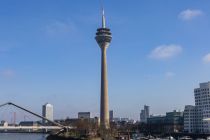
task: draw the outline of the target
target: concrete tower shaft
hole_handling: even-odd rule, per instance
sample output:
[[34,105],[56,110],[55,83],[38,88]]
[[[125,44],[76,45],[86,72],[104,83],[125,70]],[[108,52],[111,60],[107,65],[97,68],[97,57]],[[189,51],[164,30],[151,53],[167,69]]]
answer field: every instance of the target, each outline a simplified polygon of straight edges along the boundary
[[108,92],[108,87],[107,70],[106,52],[106,50],[109,46],[112,38],[111,34],[110,29],[106,28],[105,23],[105,19],[104,12],[103,10],[102,19],[102,28],[98,28],[97,31],[96,36],[95,38],[98,44],[101,49],[101,85],[101,95],[100,112],[100,127],[103,129],[109,129],[110,126],[109,121],[109,109]]

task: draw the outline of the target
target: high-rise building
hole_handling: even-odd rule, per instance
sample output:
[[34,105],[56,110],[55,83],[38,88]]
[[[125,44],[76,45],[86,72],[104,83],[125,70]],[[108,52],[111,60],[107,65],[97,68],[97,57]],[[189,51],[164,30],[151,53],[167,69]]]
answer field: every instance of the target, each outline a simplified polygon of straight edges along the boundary
[[78,115],[78,119],[90,119],[90,112],[79,112]]
[[194,89],[195,105],[196,106],[188,106],[190,105],[185,106],[184,115],[184,130],[188,132],[206,133],[210,133],[210,122],[208,121],[207,121],[210,117],[210,82],[205,82],[207,83],[200,83],[200,87]]
[[140,122],[146,123],[145,114],[145,110],[143,108],[140,113]]
[[111,33],[109,28],[106,27],[105,22],[105,18],[104,11],[103,9],[102,16],[102,27],[97,29],[96,37],[95,38],[101,50],[101,91],[100,114],[100,125],[101,129],[108,129],[110,128],[109,117],[109,111],[108,94],[108,87],[107,70],[106,53],[106,51],[109,46],[112,39]]
[[110,110],[109,113],[109,117],[110,121],[113,121],[114,117],[114,115],[113,110]]
[[144,104],[144,108],[145,109],[141,110],[140,117],[140,122],[147,123],[147,119],[148,119],[150,114],[149,110],[149,106],[145,105]]
[[[53,121],[53,105],[52,105],[48,103],[46,103],[46,104],[42,106],[42,116],[48,119]],[[43,120],[43,124],[47,123],[47,121],[45,120]]]

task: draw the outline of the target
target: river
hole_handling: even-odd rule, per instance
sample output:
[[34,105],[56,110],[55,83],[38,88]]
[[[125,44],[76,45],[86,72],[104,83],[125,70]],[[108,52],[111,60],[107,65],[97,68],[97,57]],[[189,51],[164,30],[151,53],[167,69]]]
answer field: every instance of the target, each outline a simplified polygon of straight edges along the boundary
[[46,135],[44,134],[39,134],[29,133],[31,134],[27,133],[0,133],[0,140],[46,140],[45,136],[46,138]]

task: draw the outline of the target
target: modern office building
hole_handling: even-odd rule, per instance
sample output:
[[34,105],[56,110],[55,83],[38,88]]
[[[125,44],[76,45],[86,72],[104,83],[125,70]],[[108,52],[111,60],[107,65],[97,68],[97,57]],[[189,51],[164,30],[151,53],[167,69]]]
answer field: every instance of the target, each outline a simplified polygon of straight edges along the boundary
[[155,115],[157,116],[152,116],[149,118],[148,119],[148,123],[151,124],[157,124],[158,123],[163,124],[166,116],[164,115]]
[[200,83],[200,87],[194,89],[195,105],[196,106],[191,106],[189,105],[185,106],[184,115],[184,129],[186,132],[193,133],[210,133],[210,123],[209,119],[210,117],[210,92],[209,94],[210,86],[210,82],[206,82],[204,83]]
[[149,110],[149,106],[145,105],[144,104],[144,108],[145,109],[141,110],[140,117],[140,122],[147,123],[147,119],[148,119],[150,114]]
[[[46,103],[46,104],[42,106],[42,116],[52,121],[53,121],[53,105],[52,105],[48,103]],[[47,121],[45,120],[43,120],[43,124],[47,123]]]
[[165,124],[164,129],[169,132],[179,132],[183,131],[184,122],[183,113],[184,112],[174,110],[173,112],[167,112],[166,115],[165,120]]
[[90,117],[91,119],[90,112],[78,112],[78,119],[90,119]]
[[197,111],[196,107],[192,105],[186,105],[184,111],[184,131],[191,133],[192,133],[196,132],[197,124],[196,126],[197,122],[197,116],[196,118]]
[[101,91],[100,114],[100,125],[101,129],[109,129],[110,127],[109,111],[108,94],[108,87],[107,70],[107,66],[106,53],[107,49],[109,46],[112,39],[111,33],[109,28],[106,27],[105,17],[104,13],[104,9],[102,15],[102,27],[101,27],[97,29],[96,37],[95,38],[101,50]]

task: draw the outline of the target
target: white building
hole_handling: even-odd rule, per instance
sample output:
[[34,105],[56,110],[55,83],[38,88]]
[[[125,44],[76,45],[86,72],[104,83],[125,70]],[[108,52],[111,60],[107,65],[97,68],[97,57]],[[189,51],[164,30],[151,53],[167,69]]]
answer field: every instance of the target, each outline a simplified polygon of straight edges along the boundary
[[210,121],[207,121],[210,116],[210,90],[210,82],[205,82],[207,83],[200,83],[200,87],[194,89],[195,105],[196,106],[185,106],[184,117],[184,130],[190,132],[206,133],[210,133]]
[[[53,121],[53,105],[52,105],[48,103],[46,103],[46,104],[42,106],[42,116],[52,121]],[[43,120],[43,123],[47,123],[47,121],[45,120]]]
[[144,108],[145,109],[141,110],[140,117],[140,122],[147,123],[147,117],[148,119],[150,114],[149,111],[149,106],[145,105],[144,104]]

